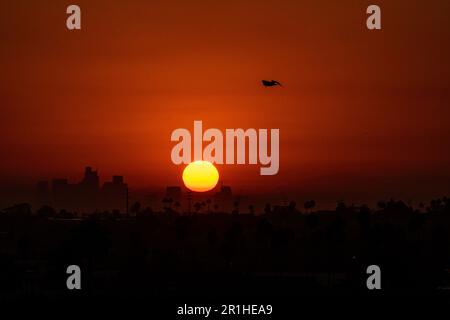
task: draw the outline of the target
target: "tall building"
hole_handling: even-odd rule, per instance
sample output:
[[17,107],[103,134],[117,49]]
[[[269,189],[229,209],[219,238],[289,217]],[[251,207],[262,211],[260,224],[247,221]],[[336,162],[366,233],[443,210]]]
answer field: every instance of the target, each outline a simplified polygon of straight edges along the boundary
[[[118,210],[121,212],[126,212],[127,202],[127,186],[122,176],[113,176],[112,181],[105,182],[101,189],[98,172],[93,170],[92,167],[86,167],[84,173],[82,180],[78,183],[70,184],[67,179],[52,179],[52,189],[53,205],[58,209],[65,209],[80,212],[90,212],[108,210]],[[38,184],[38,195],[44,192],[45,184],[42,182]]]
[[115,175],[110,182],[105,182],[101,190],[102,202],[102,208],[108,210],[117,210],[124,213],[127,211],[127,198],[128,186],[124,181],[123,176],[119,176]]
[[73,188],[68,184],[68,180],[66,179],[53,179],[52,182],[52,194],[54,205],[57,208],[62,208],[71,209],[72,204],[71,197],[72,193],[71,192]]
[[99,178],[98,173],[97,171],[93,171],[91,167],[89,166],[85,168],[85,170],[83,180],[80,182],[79,187],[87,191],[98,191],[99,187]]
[[81,182],[75,186],[74,194],[76,199],[75,208],[80,211],[92,211],[100,209],[99,184],[99,177],[97,171],[93,171],[91,167],[89,166],[85,168],[84,176]]

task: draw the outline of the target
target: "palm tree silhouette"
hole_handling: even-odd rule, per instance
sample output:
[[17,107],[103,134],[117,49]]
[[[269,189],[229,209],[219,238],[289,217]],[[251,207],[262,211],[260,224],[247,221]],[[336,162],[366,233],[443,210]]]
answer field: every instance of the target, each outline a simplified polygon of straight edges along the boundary
[[141,207],[141,204],[138,202],[136,202],[131,206],[130,211],[130,212],[134,214],[138,214],[139,211]]
[[316,206],[316,202],[313,200],[309,200],[304,203],[304,208],[307,213],[308,211],[308,210],[312,209]]
[[194,205],[194,210],[195,208],[196,213],[199,213],[200,209],[202,208],[202,204],[200,202],[196,202]]

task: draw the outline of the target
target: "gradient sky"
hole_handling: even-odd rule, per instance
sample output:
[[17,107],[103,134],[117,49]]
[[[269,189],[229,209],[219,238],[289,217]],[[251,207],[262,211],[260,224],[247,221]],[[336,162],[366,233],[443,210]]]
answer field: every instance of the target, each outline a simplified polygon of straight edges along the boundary
[[[259,176],[259,166],[219,166],[223,182],[245,192],[269,192],[275,190],[284,194],[300,194],[318,199],[367,199],[390,196],[420,198],[448,194],[450,183],[450,2],[446,0],[375,1],[382,9],[382,31],[368,31],[365,25],[366,7],[373,2],[352,0],[332,1],[235,0],[231,1],[194,0],[122,1],[5,1],[0,4],[1,65],[0,108],[0,179],[4,182],[28,182],[55,177],[79,179],[84,166],[93,165],[105,179],[114,174],[123,174],[131,186],[139,187],[181,184],[181,168],[172,164],[170,158],[172,130],[183,127],[191,129],[195,120],[203,120],[204,128],[280,128],[280,173],[276,176]],[[67,5],[77,3],[82,9],[82,31],[68,31],[65,25]],[[262,88],[260,79],[278,79],[286,88]]]

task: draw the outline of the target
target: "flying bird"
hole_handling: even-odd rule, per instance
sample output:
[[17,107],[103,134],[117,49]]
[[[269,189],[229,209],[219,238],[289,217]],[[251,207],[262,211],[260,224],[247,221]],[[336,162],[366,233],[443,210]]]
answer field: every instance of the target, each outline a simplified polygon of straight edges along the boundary
[[262,80],[262,84],[267,87],[275,86],[278,85],[282,87],[283,87],[281,83],[275,80]]

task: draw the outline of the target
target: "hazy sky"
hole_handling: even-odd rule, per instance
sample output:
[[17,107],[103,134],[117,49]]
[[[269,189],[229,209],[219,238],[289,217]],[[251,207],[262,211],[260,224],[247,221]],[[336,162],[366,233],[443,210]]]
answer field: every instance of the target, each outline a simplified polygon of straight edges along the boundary
[[[202,120],[205,128],[280,128],[280,173],[275,176],[259,176],[259,166],[219,166],[223,181],[239,190],[305,194],[318,198],[345,198],[394,196],[423,197],[448,193],[450,182],[450,0],[375,1],[382,9],[382,31],[368,31],[365,26],[367,1],[266,0],[252,1],[175,0],[141,1],[4,1],[0,5],[1,64],[0,109],[0,181],[31,181],[64,176],[78,180],[85,165],[93,165],[105,179],[114,174],[122,174],[133,187],[181,184],[181,168],[171,164],[171,131],[182,126],[192,130],[193,120]],[[65,25],[67,5],[77,3],[82,9],[82,31],[68,31]],[[276,79],[285,84],[284,88],[262,88],[260,79]]]

